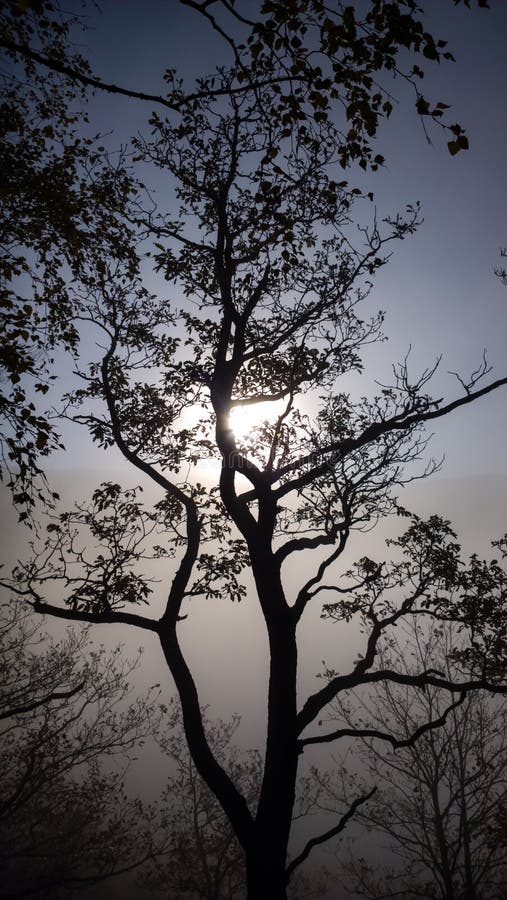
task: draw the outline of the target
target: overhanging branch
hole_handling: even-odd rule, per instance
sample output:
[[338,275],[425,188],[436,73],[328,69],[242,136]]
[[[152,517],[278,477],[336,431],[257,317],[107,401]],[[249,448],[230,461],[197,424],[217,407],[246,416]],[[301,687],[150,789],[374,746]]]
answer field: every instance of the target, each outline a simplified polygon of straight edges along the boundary
[[423,689],[430,686],[453,693],[466,693],[476,690],[484,690],[492,693],[507,694],[507,684],[502,684],[490,682],[484,679],[461,682],[454,682],[430,671],[414,675],[384,669],[379,671],[354,673],[332,678],[325,687],[308,698],[298,715],[298,731],[299,735],[313,721],[325,706],[333,701],[340,692],[368,684],[372,684],[386,681],[411,687]]
[[[244,84],[239,84],[235,87],[229,86],[193,92],[187,94],[178,101],[173,101],[162,95],[133,90],[114,83],[107,82],[87,74],[76,67],[63,63],[56,58],[39,53],[26,44],[20,44],[3,37],[0,41],[0,47],[17,54],[55,72],[63,75],[71,81],[96,89],[108,94],[124,96],[128,98],[153,103],[166,108],[174,112],[180,112],[194,102],[200,99],[236,95],[242,95],[251,90],[259,90],[275,83],[282,84],[290,81],[289,76],[282,75],[271,79],[255,81],[249,80]],[[248,70],[241,65],[243,72]]]
[[138,627],[158,633],[159,627],[159,621],[136,614],[122,611],[97,613],[69,609],[56,606],[42,601],[37,600],[29,604],[35,612],[49,615],[69,621],[76,621],[97,624],[125,624]]

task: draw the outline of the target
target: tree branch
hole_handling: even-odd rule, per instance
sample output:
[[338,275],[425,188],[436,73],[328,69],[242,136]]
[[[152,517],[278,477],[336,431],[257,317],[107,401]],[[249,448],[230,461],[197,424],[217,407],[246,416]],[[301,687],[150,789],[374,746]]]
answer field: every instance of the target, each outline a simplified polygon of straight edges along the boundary
[[[172,101],[161,95],[148,93],[123,87],[86,74],[75,67],[65,64],[54,58],[42,55],[26,44],[20,44],[3,37],[0,41],[0,46],[11,52],[16,53],[68,78],[72,81],[110,94],[123,96],[133,99],[157,104],[175,112],[179,112],[195,101],[207,97],[211,98],[225,96],[242,95],[251,90],[257,91],[274,83],[283,84],[291,81],[290,77],[284,75],[265,80],[255,81],[248,77],[247,82],[234,87],[212,88],[187,94],[178,101]],[[248,69],[241,64],[233,43],[223,30],[216,24],[214,18],[207,13],[206,17],[212,25],[230,44],[235,54],[238,66],[248,75]],[[180,0],[180,2],[197,7],[186,0]]]
[[0,720],[9,718],[31,712],[41,707],[55,701],[71,699],[73,697],[84,689],[86,682],[83,681],[74,688],[68,691],[56,692],[51,692],[43,697],[28,704],[15,707],[9,707],[4,712],[0,711]]
[[[428,421],[442,417],[459,408],[507,384],[507,377],[495,381],[476,391],[470,392],[443,406],[424,412],[412,412],[408,414],[404,411],[383,421],[373,423],[356,437],[331,443],[317,451],[306,454],[295,461],[273,471],[271,475],[271,482],[274,483],[284,476],[316,462],[317,458],[326,456],[343,458],[350,453],[378,440],[393,431],[407,431],[414,426],[420,425]],[[277,498],[306,486],[328,471],[336,463],[326,460],[303,474],[281,485],[275,492]],[[434,401],[435,406],[441,401]]]
[[56,72],[64,75],[72,81],[109,93],[159,104],[174,111],[179,111],[181,104],[174,103],[159,95],[151,94],[128,89],[87,75],[76,68],[65,64],[53,58],[44,56],[27,45],[20,45],[3,37],[0,41],[0,46],[10,51],[18,54]]
[[218,762],[213,753],[205,733],[202,713],[196,686],[191,672],[184,657],[177,637],[175,623],[171,623],[167,628],[163,627],[159,633],[162,648],[170,671],[174,679],[180,700],[187,743],[198,772],[217,798],[233,827],[241,845],[246,848],[252,834],[253,820],[246,801],[225,770]]
[[458,700],[449,706],[439,718],[428,722],[417,728],[409,738],[399,739],[387,733],[374,729],[365,729],[345,728],[336,730],[323,735],[317,735],[302,739],[299,743],[302,749],[308,745],[332,742],[343,737],[354,737],[362,739],[377,739],[390,743],[394,750],[414,745],[423,734],[444,725],[449,714],[463,703],[467,696],[467,692],[462,692]]
[[327,704],[331,702],[341,692],[366,684],[388,681],[398,684],[421,689],[431,686],[454,693],[459,693],[477,690],[484,690],[500,694],[507,694],[507,684],[495,684],[484,679],[464,682],[453,682],[429,671],[414,675],[406,674],[386,669],[368,673],[356,673],[332,678],[325,687],[308,698],[298,715],[298,731],[299,735],[310,724]]
[[159,629],[159,621],[136,614],[121,611],[113,612],[96,613],[62,608],[39,600],[35,600],[29,604],[35,612],[49,615],[69,621],[77,621],[98,624],[125,624],[138,627],[158,633]]
[[289,882],[295,869],[305,861],[314,847],[326,842],[344,830],[349,821],[353,816],[356,810],[370,799],[378,789],[375,786],[370,792],[356,799],[351,805],[346,814],[342,816],[338,824],[322,834],[314,838],[310,839],[301,853],[291,861],[286,870],[286,881]]

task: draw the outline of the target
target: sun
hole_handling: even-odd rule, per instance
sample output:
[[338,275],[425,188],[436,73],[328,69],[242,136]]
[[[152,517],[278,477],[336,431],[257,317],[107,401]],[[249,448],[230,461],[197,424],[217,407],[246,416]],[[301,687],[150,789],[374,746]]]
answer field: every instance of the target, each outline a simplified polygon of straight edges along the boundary
[[234,434],[235,439],[240,442],[245,440],[258,423],[259,419],[255,406],[250,406],[238,406],[233,408],[230,413],[229,420],[230,426]]
[[236,440],[240,443],[248,438],[254,429],[265,422],[274,424],[284,409],[284,404],[280,401],[274,401],[272,402],[262,402],[232,407],[229,418],[230,426],[234,434]]

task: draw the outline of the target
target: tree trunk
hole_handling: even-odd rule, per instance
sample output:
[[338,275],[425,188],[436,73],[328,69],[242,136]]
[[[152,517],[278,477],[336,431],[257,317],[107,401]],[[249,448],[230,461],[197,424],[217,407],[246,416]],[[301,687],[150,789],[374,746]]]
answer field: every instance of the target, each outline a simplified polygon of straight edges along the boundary
[[438,866],[443,883],[445,900],[455,900],[454,895],[454,885],[449,860],[449,855],[444,825],[443,824],[438,791],[438,782],[436,779],[432,785],[432,796],[434,819],[434,826],[437,843],[439,862]]
[[[464,758],[463,743],[463,734],[456,729],[455,736],[458,758],[458,772],[460,792],[460,814],[463,845],[464,873],[464,900],[476,900],[476,895],[471,852],[471,835],[468,818],[468,805],[466,791],[466,762]],[[454,719],[456,722],[456,716],[454,713]]]
[[285,871],[285,859],[275,859],[274,854],[270,852],[266,841],[260,840],[259,846],[255,846],[247,856],[246,864],[247,872],[247,900],[287,900],[287,891]]
[[280,571],[271,554],[266,554],[262,565],[254,565],[254,574],[268,632],[270,655],[270,671],[268,695],[268,721],[264,773],[255,823],[252,844],[246,853],[247,875],[247,900],[286,900],[286,877],[287,850],[292,820],[298,764],[298,749],[296,724],[297,708],[297,655],[296,628],[291,608],[286,603],[280,579]]

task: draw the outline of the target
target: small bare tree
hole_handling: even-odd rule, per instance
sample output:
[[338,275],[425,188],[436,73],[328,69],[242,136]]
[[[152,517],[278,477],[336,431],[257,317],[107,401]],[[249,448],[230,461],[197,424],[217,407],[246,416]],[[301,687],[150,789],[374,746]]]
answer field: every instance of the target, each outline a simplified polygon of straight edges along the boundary
[[[87,634],[69,632],[62,641],[48,643],[40,633],[40,624],[17,604],[7,610],[4,604],[0,610],[0,858],[2,865],[0,897],[58,896],[139,866],[156,850],[150,832],[150,810],[138,801],[127,798],[122,781],[129,752],[140,745],[156,728],[159,716],[155,695],[128,704],[128,679],[136,664],[125,661],[119,647],[112,655],[101,648],[94,648]],[[115,757],[122,762],[111,767]]]
[[[217,799],[199,775],[188,751],[180,711],[173,702],[170,707],[168,722],[160,738],[160,744],[171,765],[160,804],[166,816],[162,826],[166,834],[167,852],[153,861],[151,875],[141,878],[156,894],[170,895],[175,900],[186,897],[204,900],[240,900],[245,894],[245,869],[243,855],[235,834]],[[262,758],[257,751],[243,752],[232,742],[240,720],[235,718],[228,722],[217,720],[212,722],[204,718],[207,736],[215,754],[252,804],[257,801],[262,775]]]
[[[341,706],[339,714],[351,724],[359,718],[363,724],[364,742],[358,756],[377,790],[372,800],[358,811],[357,820],[362,828],[353,852],[342,870],[353,893],[374,900],[404,896],[443,900],[492,900],[503,897],[507,872],[499,822],[507,799],[507,705],[505,699],[478,692],[461,694],[451,710],[439,690],[429,685],[415,694],[402,685],[380,683],[372,694]],[[408,675],[424,669],[445,672],[447,678],[463,677],[460,634],[455,626],[434,623],[428,627],[413,623],[381,653],[381,664],[386,668],[401,667]],[[397,857],[399,864],[388,867],[372,863],[371,835],[376,836],[389,856]],[[427,722],[441,721],[440,728],[424,730]],[[333,794],[332,779],[325,782],[329,797]],[[359,855],[367,839],[370,845],[365,855]]]

